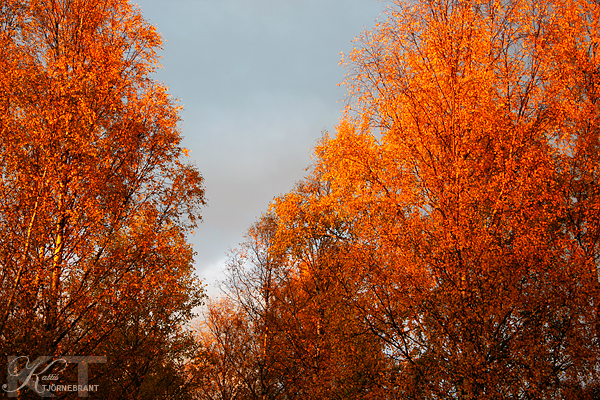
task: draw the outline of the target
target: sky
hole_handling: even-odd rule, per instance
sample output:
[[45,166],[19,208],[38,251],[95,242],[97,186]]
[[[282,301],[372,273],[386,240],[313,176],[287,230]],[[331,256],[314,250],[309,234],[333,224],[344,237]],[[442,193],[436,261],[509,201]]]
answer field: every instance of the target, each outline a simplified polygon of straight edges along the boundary
[[346,99],[346,88],[338,86],[347,71],[339,65],[342,52],[348,55],[354,45],[351,41],[367,29],[372,29],[389,2],[372,0],[135,0],[145,19],[157,28],[164,40],[163,50],[159,52],[162,68],[153,77],[169,87],[169,92],[183,105],[181,129],[184,147],[190,149],[190,158],[204,177],[208,206],[202,209],[203,221],[189,239],[196,251],[195,264],[197,274],[207,286],[209,296],[219,295],[218,282],[224,278],[224,268],[228,252],[242,242],[246,231],[268,207],[273,198],[292,190],[295,183],[306,175],[306,169],[311,163],[312,150],[323,131],[334,132]]

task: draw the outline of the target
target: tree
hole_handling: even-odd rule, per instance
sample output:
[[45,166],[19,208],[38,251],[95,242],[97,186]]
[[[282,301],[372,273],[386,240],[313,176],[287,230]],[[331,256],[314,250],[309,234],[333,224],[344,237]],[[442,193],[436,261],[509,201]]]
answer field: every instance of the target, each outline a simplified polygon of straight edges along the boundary
[[396,2],[387,19],[361,38],[361,44],[347,58],[351,70],[346,83],[353,98],[334,138],[325,137],[317,149],[316,169],[333,193],[314,203],[315,210],[326,205],[349,227],[341,236],[351,245],[353,256],[345,268],[354,278],[354,303],[371,329],[386,345],[398,369],[397,380],[402,398],[594,398],[598,389],[598,227],[597,212],[598,112],[595,93],[597,85],[598,6],[593,2],[459,1]]
[[[345,311],[358,325],[337,324],[345,333],[370,331],[367,349],[385,359],[376,384],[381,392],[363,391],[356,396],[391,398],[522,399],[597,398],[599,391],[599,260],[600,216],[598,110],[600,9],[594,1],[435,1],[394,2],[385,20],[359,38],[359,44],[347,59],[350,100],[335,136],[325,136],[317,146],[314,169],[298,189],[274,201],[270,218],[276,222],[266,254],[277,254],[292,279],[276,282],[278,319],[290,334],[278,354],[293,354],[294,344],[305,350],[322,346],[319,335],[309,335],[310,322],[323,323],[323,306]],[[312,395],[335,398],[335,394],[306,380],[299,387],[311,387]],[[344,369],[321,369],[328,382],[340,382]],[[299,370],[314,354],[307,350],[305,358],[289,356]],[[295,376],[284,369],[281,380]]]
[[[266,214],[249,230],[248,239],[230,258],[226,298],[209,306],[199,336],[200,345],[205,349],[204,355],[196,360],[197,373],[205,379],[199,399],[329,399],[378,398],[379,375],[386,367],[380,348],[371,335],[367,335],[341,294],[342,288],[333,277],[336,252],[327,238],[305,236],[315,247],[302,248],[293,242],[286,242],[280,234],[286,235],[285,221],[272,214]],[[298,190],[299,198],[304,190],[301,186]]]
[[354,299],[361,290],[353,285],[352,274],[348,267],[355,254],[344,236],[351,222],[335,213],[330,202],[325,200],[331,193],[331,186],[317,174],[299,183],[293,191],[275,200],[271,205],[271,211],[278,224],[271,251],[277,254],[284,254],[291,278],[280,293],[281,311],[278,319],[281,329],[286,333],[287,345],[281,348],[294,350],[283,356],[293,361],[283,375],[294,381],[294,392],[298,398],[359,399],[381,399],[394,398],[394,384],[388,380],[391,365],[385,357],[386,346],[370,334],[354,304]]
[[[40,355],[107,355],[124,358],[126,348],[135,349],[142,342],[148,351],[165,349],[145,356],[153,365],[138,379],[137,390],[143,377],[152,375],[158,365],[166,365],[184,334],[179,327],[191,318],[191,309],[201,303],[202,292],[193,273],[191,247],[184,237],[196,225],[198,208],[204,204],[203,180],[196,169],[182,160],[184,152],[178,127],[180,109],[163,86],[149,77],[157,65],[156,49],[162,44],[159,35],[126,0],[81,1],[77,0],[18,1],[8,0],[0,2],[0,179],[0,292],[4,300],[0,306],[0,345],[3,357],[18,354],[35,358]],[[109,359],[102,373],[127,375]],[[141,368],[133,354],[127,361],[139,376]],[[131,374],[121,379],[133,379]]]
[[[359,38],[359,44],[347,59],[350,100],[334,136],[325,135],[316,148],[315,164],[310,174],[295,190],[273,201],[269,213],[252,230],[246,248],[261,256],[235,264],[233,303],[212,310],[213,337],[226,338],[213,359],[245,360],[242,377],[253,376],[252,382],[269,382],[268,387],[282,387],[285,398],[528,399],[596,399],[600,392],[599,302],[600,210],[599,172],[600,156],[598,94],[599,77],[600,7],[590,0],[429,1],[393,3],[385,20]],[[246,345],[255,352],[237,351]]]
[[200,360],[201,370],[209,371],[201,399],[277,399],[284,398],[283,387],[274,355],[282,349],[278,340],[279,333],[275,324],[277,312],[277,294],[285,268],[270,251],[269,246],[273,236],[274,221],[267,216],[249,230],[248,239],[241,250],[233,255],[229,262],[229,279],[226,284],[228,297],[209,305],[205,317],[204,325],[200,332],[200,345],[206,349],[208,357]]

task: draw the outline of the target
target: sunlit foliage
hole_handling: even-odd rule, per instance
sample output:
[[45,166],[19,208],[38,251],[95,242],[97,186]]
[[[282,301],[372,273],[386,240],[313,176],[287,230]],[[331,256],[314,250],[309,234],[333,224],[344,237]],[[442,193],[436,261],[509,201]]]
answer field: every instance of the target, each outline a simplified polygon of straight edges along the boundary
[[[185,163],[178,124],[180,108],[163,87],[149,76],[157,66],[156,50],[162,45],[159,33],[143,19],[139,10],[124,0],[37,0],[23,1],[5,0],[0,2],[0,231],[0,358],[20,354],[34,359],[41,355],[107,355],[107,363],[90,372],[103,385],[103,398],[158,398],[171,389],[172,374],[185,343],[191,344],[180,327],[191,318],[191,309],[200,303],[203,291],[193,275],[192,250],[185,237],[196,223],[198,208],[204,203],[202,179],[195,167]],[[2,367],[1,382],[7,371]]]
[[[344,59],[349,71],[345,84],[351,96],[334,136],[325,135],[316,148],[312,173],[297,189],[273,201],[270,212],[276,225],[264,251],[286,267],[286,283],[277,285],[272,308],[290,307],[308,286],[312,303],[325,302],[354,322],[335,321],[333,325],[357,337],[368,331],[369,355],[382,366],[372,382],[354,395],[362,398],[511,399],[598,398],[600,380],[598,315],[600,208],[599,174],[600,170],[598,94],[599,77],[600,7],[594,1],[446,1],[395,2],[382,22],[359,38],[355,50]],[[297,333],[307,324],[280,312],[270,317]],[[357,350],[354,341],[335,340],[331,353]],[[321,387],[312,387],[314,398],[349,398]],[[310,352],[288,356],[301,366],[310,359]],[[326,283],[331,290],[319,292],[307,284]],[[354,385],[358,378],[336,380],[336,385]],[[333,370],[330,376],[348,377],[346,370]],[[242,315],[245,297],[234,299]],[[319,344],[317,335],[309,339],[313,349]],[[313,321],[321,314],[316,306]]]

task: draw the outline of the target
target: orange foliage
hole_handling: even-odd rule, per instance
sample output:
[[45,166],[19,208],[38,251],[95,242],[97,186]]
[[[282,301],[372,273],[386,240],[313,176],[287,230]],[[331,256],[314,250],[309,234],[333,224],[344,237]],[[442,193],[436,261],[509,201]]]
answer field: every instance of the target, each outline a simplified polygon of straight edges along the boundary
[[209,305],[198,339],[205,350],[204,356],[196,360],[196,372],[203,382],[197,397],[201,399],[276,399],[378,398],[380,372],[386,367],[379,346],[360,324],[360,320],[344,299],[344,289],[335,278],[335,257],[338,253],[327,238],[314,236],[305,237],[311,244],[295,253],[279,237],[278,228],[282,222],[272,215],[265,215],[250,230],[247,242],[232,256],[229,267],[229,279],[226,284],[227,298]]
[[201,176],[196,169],[179,161],[185,151],[180,146],[179,107],[167,93],[166,88],[149,77],[157,66],[156,49],[162,44],[158,32],[144,21],[139,11],[124,0],[83,1],[79,0],[39,1],[6,1],[0,2],[0,231],[0,293],[3,301],[0,307],[0,346],[4,360],[7,355],[74,355],[109,354],[105,374],[110,372],[111,356],[119,357],[129,351],[126,337],[135,326],[138,345],[150,341],[157,352],[169,352],[168,338],[178,336],[179,325],[190,317],[191,308],[199,303],[202,294],[193,275],[192,252],[184,237],[196,223],[197,210],[204,202]]
[[[458,398],[503,399],[597,398],[600,392],[598,323],[600,236],[598,69],[600,7],[593,1],[451,1],[395,2],[386,19],[360,38],[356,49],[345,59],[350,71],[346,83],[351,97],[335,137],[325,136],[317,147],[313,173],[298,189],[274,201],[271,210],[276,232],[266,248],[288,269],[287,281],[277,284],[281,310],[305,298],[315,303],[310,317],[318,322],[322,303],[351,315],[357,326],[337,321],[332,325],[347,332],[370,332],[372,358],[385,360],[372,388],[356,396],[391,398]],[[280,312],[275,320],[299,339],[307,322],[293,313]],[[323,387],[312,386],[312,397],[336,398]],[[331,347],[343,352],[354,348],[354,343],[337,340]],[[310,352],[288,355],[299,365],[310,360]],[[307,350],[320,347],[319,336],[306,337]],[[323,282],[340,289],[317,292]],[[345,373],[333,368],[331,383]]]

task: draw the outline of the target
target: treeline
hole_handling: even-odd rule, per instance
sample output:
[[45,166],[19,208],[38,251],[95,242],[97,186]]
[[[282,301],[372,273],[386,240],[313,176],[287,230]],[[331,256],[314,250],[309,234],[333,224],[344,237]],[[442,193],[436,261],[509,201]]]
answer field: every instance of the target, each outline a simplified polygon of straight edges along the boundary
[[194,364],[201,380],[200,399],[592,399],[600,397],[599,259],[600,213],[599,71],[600,9],[594,1],[457,1],[394,2],[385,20],[361,37],[355,50],[347,58],[350,101],[334,136],[325,135],[317,146],[310,175],[289,193],[275,199],[269,209],[249,231],[246,242],[231,256],[225,297],[210,302],[199,338],[205,355]]

